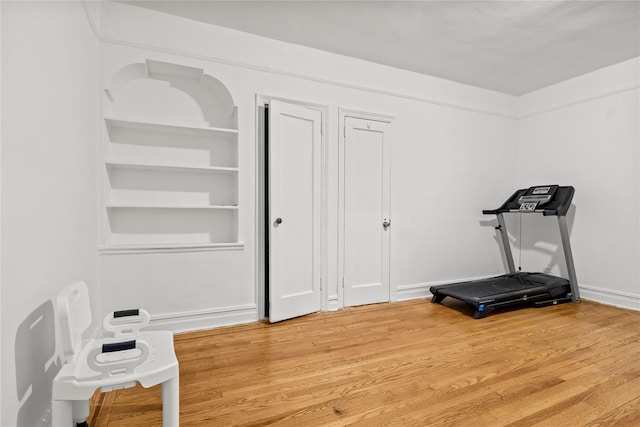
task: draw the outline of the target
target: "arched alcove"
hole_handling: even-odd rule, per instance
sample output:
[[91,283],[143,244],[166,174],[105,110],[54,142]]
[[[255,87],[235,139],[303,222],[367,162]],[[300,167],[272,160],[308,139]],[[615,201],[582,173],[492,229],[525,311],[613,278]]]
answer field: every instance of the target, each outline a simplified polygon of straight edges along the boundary
[[226,128],[237,128],[236,109],[233,99],[228,89],[221,81],[204,73],[203,69],[147,59],[144,63],[129,64],[116,72],[105,90],[109,103],[106,108],[111,116],[158,122],[174,122],[199,126]]
[[204,73],[203,69],[165,62],[148,60],[124,66],[109,79],[105,92],[105,175],[103,252],[136,251],[198,250],[243,246],[238,241],[238,139],[236,107],[230,92],[221,81]]

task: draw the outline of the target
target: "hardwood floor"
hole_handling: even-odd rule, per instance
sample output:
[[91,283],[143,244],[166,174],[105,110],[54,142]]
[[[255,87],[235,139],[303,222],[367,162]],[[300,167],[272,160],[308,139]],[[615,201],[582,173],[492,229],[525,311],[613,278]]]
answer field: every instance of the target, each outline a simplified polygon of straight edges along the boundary
[[[175,335],[175,347],[180,364],[181,426],[280,426],[376,426],[381,425],[430,426],[640,426],[640,313],[587,302],[538,309],[530,308],[495,314],[479,321],[467,316],[465,307],[448,298],[447,307],[424,300],[356,307],[334,312],[318,313],[276,324],[257,323]],[[99,395],[92,405],[91,427],[138,426],[161,426],[160,387],[145,389],[138,387]]]

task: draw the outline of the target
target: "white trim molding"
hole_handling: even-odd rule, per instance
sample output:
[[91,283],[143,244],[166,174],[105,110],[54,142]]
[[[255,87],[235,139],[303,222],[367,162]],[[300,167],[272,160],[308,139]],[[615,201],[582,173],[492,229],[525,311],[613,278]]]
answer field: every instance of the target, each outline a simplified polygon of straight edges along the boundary
[[338,295],[330,295],[328,298],[327,311],[336,311],[342,308],[340,304],[340,300]]
[[94,1],[82,0],[81,3],[88,22],[95,37],[97,41],[101,41],[101,22],[104,15],[104,2],[100,1]]
[[213,243],[191,244],[179,244],[173,245],[169,244],[163,245],[120,245],[122,246],[114,245],[100,246],[98,249],[98,255],[119,255],[138,254],[161,253],[199,252],[208,251],[219,251],[240,250],[244,250],[244,242],[238,242],[234,243]]
[[600,93],[589,96],[576,100],[540,109],[539,110],[516,116],[517,121],[549,113],[582,104],[620,94],[640,89],[640,85],[632,85],[629,86]]
[[492,277],[496,275],[489,275],[487,276],[480,276],[468,278],[463,278],[430,282],[403,285],[397,286],[396,291],[397,301],[403,301],[424,298],[430,298],[432,295],[430,291],[430,287],[435,286],[451,284],[471,281],[482,280]]
[[522,95],[516,99],[516,111],[515,115],[518,120],[526,119],[610,97],[624,94],[640,89],[640,56],[619,63],[611,65],[589,73]]
[[587,300],[622,308],[640,311],[640,295],[606,289],[595,287],[594,286],[580,285],[580,290],[581,298]]
[[396,292],[396,301],[404,301],[416,299],[430,298],[432,295],[429,288],[435,284],[427,283],[420,283],[422,284],[405,285],[397,287]]
[[175,332],[183,332],[210,329],[217,327],[255,322],[258,320],[257,306],[253,304],[224,307],[212,309],[191,311],[170,313],[155,315],[151,316],[150,325],[147,329],[152,330],[169,330]]

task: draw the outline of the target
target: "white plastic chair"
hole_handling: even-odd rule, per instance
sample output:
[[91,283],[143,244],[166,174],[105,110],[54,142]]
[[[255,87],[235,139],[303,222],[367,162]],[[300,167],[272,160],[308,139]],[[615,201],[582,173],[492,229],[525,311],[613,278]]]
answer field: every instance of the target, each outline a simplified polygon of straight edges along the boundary
[[59,331],[65,359],[64,365],[53,381],[52,400],[52,427],[72,427],[85,424],[89,413],[89,400],[98,388],[103,392],[131,387],[139,383],[146,388],[161,384],[162,396],[163,427],[179,427],[179,368],[173,345],[173,333],[166,331],[138,331],[149,322],[149,314],[143,310],[130,310],[112,313],[105,317],[103,324],[105,331],[112,336],[82,341],[82,334],[92,323],[89,295],[85,282],[78,282],[64,288],[57,297]]

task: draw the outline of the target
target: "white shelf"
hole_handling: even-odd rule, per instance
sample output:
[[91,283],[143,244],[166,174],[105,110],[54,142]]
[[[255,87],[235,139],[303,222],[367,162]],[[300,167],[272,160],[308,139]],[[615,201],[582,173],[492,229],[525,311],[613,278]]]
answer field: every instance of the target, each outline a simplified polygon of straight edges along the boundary
[[181,209],[194,210],[238,210],[238,205],[169,205],[161,205],[139,204],[108,204],[105,206],[109,209],[168,209],[177,210]]
[[201,167],[189,166],[167,165],[142,164],[136,163],[111,161],[104,162],[107,167],[115,169],[142,170],[166,172],[211,173],[237,173],[239,168],[233,167]]
[[98,248],[98,252],[103,255],[111,255],[145,253],[185,252],[211,251],[226,250],[242,250],[244,247],[244,242],[223,242],[225,243],[181,244],[148,244],[114,245],[102,246]]
[[[239,200],[238,134],[237,109],[227,88],[215,78],[205,74],[203,69],[150,60],[143,64],[134,64],[123,69],[112,81],[114,86],[105,89],[109,102],[103,128],[104,150],[102,175],[104,187],[102,202],[103,222],[103,246],[98,248],[100,254],[121,254],[231,250],[243,249],[244,243],[238,241],[240,215]],[[186,79],[198,93],[197,98],[186,92],[178,96],[168,87]]]
[[105,121],[107,125],[113,128],[117,128],[150,132],[155,132],[193,136],[201,136],[226,135],[231,136],[239,134],[237,129],[208,127],[204,126],[194,126],[178,124],[156,123],[152,122],[124,120],[111,117],[105,117]]

